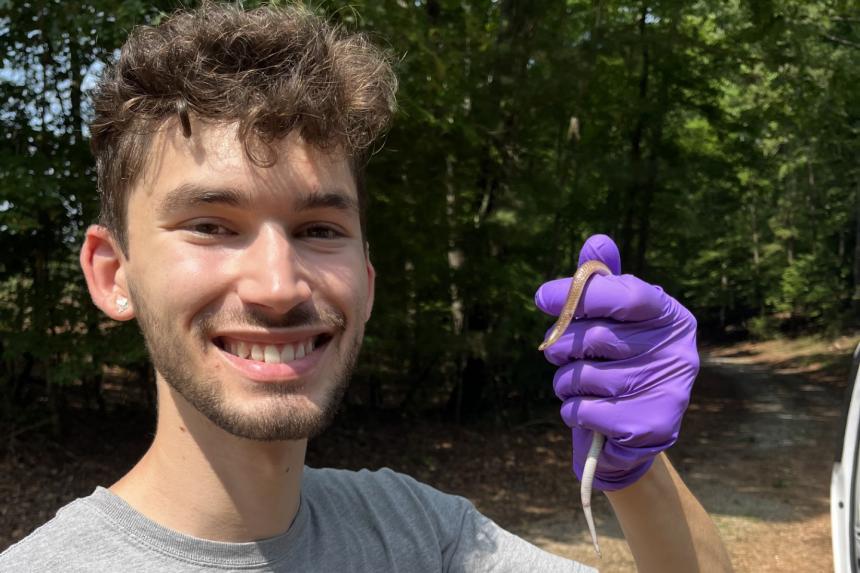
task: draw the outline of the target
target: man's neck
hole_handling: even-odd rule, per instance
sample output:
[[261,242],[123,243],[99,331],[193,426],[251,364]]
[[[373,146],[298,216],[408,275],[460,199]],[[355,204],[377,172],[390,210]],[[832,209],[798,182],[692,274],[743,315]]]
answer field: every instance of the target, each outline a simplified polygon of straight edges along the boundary
[[165,527],[194,537],[223,542],[245,542],[268,538],[287,531],[298,510],[303,467],[307,441],[257,442],[233,436],[215,426],[159,380],[159,413],[156,434],[151,447],[134,468],[109,489],[145,516]]

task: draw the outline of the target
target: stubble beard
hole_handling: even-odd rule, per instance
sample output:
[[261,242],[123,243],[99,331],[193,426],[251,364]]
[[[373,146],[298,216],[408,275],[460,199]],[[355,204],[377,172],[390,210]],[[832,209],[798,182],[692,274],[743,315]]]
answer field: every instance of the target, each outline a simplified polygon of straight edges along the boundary
[[[217,377],[194,372],[187,357],[199,349],[203,355],[217,351],[207,335],[213,317],[204,320],[193,329],[194,337],[200,346],[191,349],[192,342],[185,342],[173,323],[163,320],[151,312],[145,298],[133,289],[129,288],[139,326],[154,367],[171,388],[216,426],[235,436],[257,441],[301,440],[316,437],[330,425],[339,408],[347,389],[359,355],[364,330],[360,327],[348,341],[345,337],[346,331],[342,314],[332,318],[329,312],[329,322],[339,322],[339,335],[328,342],[330,346],[339,340],[343,346],[330,378],[313,382],[325,386],[325,392],[318,404],[308,404],[308,399],[301,394],[302,386],[291,383],[268,382],[254,387],[254,409],[245,410],[227,400],[224,382]],[[258,325],[261,319],[257,318],[251,322]],[[337,350],[326,347],[327,351]]]

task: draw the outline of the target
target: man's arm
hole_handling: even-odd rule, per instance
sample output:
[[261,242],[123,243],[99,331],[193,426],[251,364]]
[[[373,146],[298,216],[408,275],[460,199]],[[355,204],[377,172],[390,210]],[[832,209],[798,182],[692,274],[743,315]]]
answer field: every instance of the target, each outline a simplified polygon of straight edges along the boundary
[[674,469],[665,454],[660,453],[646,474],[633,484],[621,490],[605,492],[613,508],[635,560],[640,573],[658,572],[662,573],[723,572],[732,572],[730,559],[713,522]]

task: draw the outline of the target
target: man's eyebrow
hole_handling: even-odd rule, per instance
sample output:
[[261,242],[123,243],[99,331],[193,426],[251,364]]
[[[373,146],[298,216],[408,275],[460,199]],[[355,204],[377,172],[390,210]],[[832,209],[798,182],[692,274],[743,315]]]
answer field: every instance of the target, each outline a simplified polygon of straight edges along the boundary
[[[251,206],[252,200],[247,194],[238,189],[230,187],[212,187],[191,183],[187,183],[178,186],[167,193],[158,208],[159,215],[166,216],[204,205],[220,205],[241,208],[247,208]],[[344,190],[336,189],[326,189],[298,194],[292,199],[295,211],[330,208],[339,210],[359,212],[359,205],[357,199]]]
[[248,196],[240,190],[229,187],[209,187],[191,183],[187,183],[178,186],[167,193],[158,208],[159,215],[166,216],[202,205],[223,205],[235,207],[241,207],[247,205],[250,201]]
[[341,210],[359,212],[359,205],[357,199],[344,190],[338,189],[325,189],[301,194],[294,198],[294,207],[296,211],[331,208]]

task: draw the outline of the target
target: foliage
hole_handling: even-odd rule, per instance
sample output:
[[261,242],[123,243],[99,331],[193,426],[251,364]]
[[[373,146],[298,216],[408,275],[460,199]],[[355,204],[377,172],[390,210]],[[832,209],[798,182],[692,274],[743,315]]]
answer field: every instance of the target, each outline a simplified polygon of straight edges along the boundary
[[[580,243],[591,233],[608,232],[620,242],[625,270],[662,285],[693,310],[707,335],[746,332],[765,337],[783,330],[838,330],[854,326],[860,304],[860,171],[858,167],[860,7],[845,0],[742,2],[659,0],[636,2],[473,0],[324,2],[319,9],[348,27],[367,31],[396,55],[401,83],[399,118],[368,167],[370,242],[378,274],[377,301],[351,403],[413,411],[436,405],[458,419],[490,411],[496,416],[527,415],[530,402],[550,394],[551,372],[535,349],[550,321],[532,308],[531,295],[544,279],[572,273]],[[0,156],[0,337],[6,415],[27,399],[24,384],[72,385],[99,383],[107,363],[143,372],[146,358],[133,327],[112,328],[93,310],[76,267],[77,245],[96,212],[92,162],[86,150],[87,88],[133,24],[162,18],[175,5],[103,0],[87,3],[35,0],[0,4],[0,46],[3,56]]]

